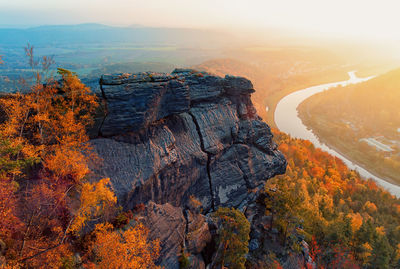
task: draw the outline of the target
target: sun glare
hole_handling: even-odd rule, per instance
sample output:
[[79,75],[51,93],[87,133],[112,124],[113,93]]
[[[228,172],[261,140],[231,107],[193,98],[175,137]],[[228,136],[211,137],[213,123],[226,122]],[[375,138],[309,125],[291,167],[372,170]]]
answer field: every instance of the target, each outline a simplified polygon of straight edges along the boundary
[[[196,1],[172,0],[168,1],[156,0],[146,2],[136,1],[117,0],[112,2],[102,0],[96,1],[87,1],[71,0],[67,2],[56,2],[48,0],[17,0],[0,2],[0,24],[7,24],[18,23],[15,21],[17,10],[25,12],[27,21],[22,23],[49,24],[94,22],[93,21],[117,25],[123,25],[142,24],[150,26],[175,27],[187,27],[247,30],[256,28],[275,27],[310,32],[316,35],[342,37],[380,38],[394,40],[400,40],[400,17],[397,13],[400,9],[400,2],[395,0],[339,0],[333,1],[305,0],[301,1],[291,0],[272,1],[268,0],[204,0],[200,3]],[[79,9],[71,9],[71,6],[79,6]],[[43,14],[53,14],[50,16],[43,16]],[[23,20],[20,16],[19,21]]]

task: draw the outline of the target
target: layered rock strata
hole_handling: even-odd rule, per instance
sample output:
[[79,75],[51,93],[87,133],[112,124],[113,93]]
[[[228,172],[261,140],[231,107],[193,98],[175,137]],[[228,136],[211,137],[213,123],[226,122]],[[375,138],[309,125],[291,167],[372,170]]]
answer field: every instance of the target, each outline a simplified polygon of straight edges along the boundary
[[229,76],[224,78],[197,71],[178,69],[170,74],[148,73],[109,75],[103,75],[100,84],[103,108],[105,112],[96,130],[98,136],[90,141],[103,161],[101,165],[93,167],[97,177],[109,177],[120,204],[129,210],[137,204],[152,201],[159,204],[169,203],[174,206],[184,206],[192,195],[201,201],[206,212],[220,206],[241,207],[253,200],[266,179],[285,172],[286,161],[273,142],[270,127],[258,117],[250,97],[254,91],[252,83],[245,78]]

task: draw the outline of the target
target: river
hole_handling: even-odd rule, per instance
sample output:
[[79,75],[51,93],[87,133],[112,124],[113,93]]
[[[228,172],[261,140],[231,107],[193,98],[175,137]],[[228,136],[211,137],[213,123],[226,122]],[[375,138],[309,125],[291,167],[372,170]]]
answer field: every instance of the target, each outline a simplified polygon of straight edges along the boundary
[[341,159],[349,168],[357,171],[363,178],[371,178],[377,182],[381,186],[397,197],[400,197],[400,186],[388,182],[381,178],[374,175],[369,171],[348,159],[341,154],[320,141],[316,135],[304,125],[299,117],[297,107],[305,100],[313,95],[318,93],[340,85],[343,86],[358,83],[369,80],[374,77],[359,78],[355,75],[355,71],[348,72],[349,76],[349,80],[324,84],[310,87],[290,94],[281,99],[277,105],[274,116],[275,122],[279,130],[289,134],[293,137],[303,139],[309,140],[317,147]]

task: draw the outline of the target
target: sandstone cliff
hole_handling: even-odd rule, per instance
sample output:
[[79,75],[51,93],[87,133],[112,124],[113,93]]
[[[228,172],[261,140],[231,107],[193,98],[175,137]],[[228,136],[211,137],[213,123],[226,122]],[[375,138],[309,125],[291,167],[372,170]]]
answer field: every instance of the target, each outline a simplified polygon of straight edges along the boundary
[[179,69],[169,74],[147,73],[111,75],[103,75],[100,81],[101,96],[104,114],[100,119],[95,131],[96,136],[91,142],[99,156],[103,159],[102,164],[94,166],[95,177],[109,177],[120,204],[126,209],[131,209],[143,202],[146,206],[141,218],[151,229],[150,235],[154,238],[160,238],[162,245],[161,257],[159,263],[167,268],[179,268],[178,257],[184,248],[196,259],[192,263],[192,268],[204,268],[205,262],[200,254],[211,237],[209,228],[205,216],[188,210],[188,202],[191,196],[201,201],[204,214],[220,206],[235,207],[245,210],[256,198],[266,179],[285,172],[286,161],[273,142],[270,127],[258,117],[251,101],[251,95],[254,91],[252,83],[245,78],[229,76],[223,78],[192,70]]
[[137,74],[105,75],[100,80],[105,115],[98,129],[99,137],[91,141],[103,161],[102,165],[94,169],[98,176],[111,178],[111,182],[121,204],[126,208],[131,208],[137,204],[152,201],[163,204],[168,202],[175,206],[184,206],[191,194],[199,199],[206,210],[219,206],[230,206],[239,207],[254,199],[258,188],[262,187],[265,180],[275,175],[285,173],[286,161],[273,142],[269,126],[258,117],[249,97],[254,90],[251,82],[244,78],[229,76],[223,78],[190,70],[176,70],[170,74],[141,73]]

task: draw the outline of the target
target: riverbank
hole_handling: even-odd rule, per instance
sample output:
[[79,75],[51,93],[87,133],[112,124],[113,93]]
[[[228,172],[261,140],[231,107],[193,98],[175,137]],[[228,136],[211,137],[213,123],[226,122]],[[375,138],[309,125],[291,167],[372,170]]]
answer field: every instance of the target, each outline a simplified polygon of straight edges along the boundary
[[[354,149],[351,144],[344,141],[339,141],[343,143],[339,143],[333,139],[331,139],[322,135],[317,125],[311,123],[307,113],[305,113],[303,109],[300,109],[301,105],[300,104],[299,111],[299,116],[303,121],[304,125],[316,135],[321,143],[326,145],[330,148],[334,150],[353,162],[355,164],[368,170],[372,174],[377,177],[381,178],[388,182],[395,185],[400,186],[400,181],[397,181],[386,174],[375,169],[377,166],[368,161],[363,158],[362,153],[353,151],[348,149]],[[396,173],[394,170],[392,174]]]
[[[282,89],[269,93],[268,96],[263,96],[262,100],[260,100],[258,91],[261,91],[263,87],[261,89],[257,89],[255,96],[258,96],[257,100],[253,100],[257,105],[257,113],[272,127],[278,128],[275,122],[275,111],[278,104],[284,97],[294,92],[307,88],[323,84],[327,84],[333,81],[345,81],[349,77],[347,72],[341,68],[339,69],[329,69],[329,73],[325,72],[317,74],[308,74],[301,78],[298,78],[283,85]],[[356,70],[355,75],[362,77],[369,77],[375,74],[383,73],[391,69],[386,66],[371,66],[355,65],[350,67]],[[271,85],[267,85],[264,87],[268,87]],[[268,106],[268,110],[264,109]]]
[[[301,80],[291,82],[282,89],[278,91],[271,93],[267,97],[263,98],[262,105],[263,111],[257,111],[265,121],[273,127],[277,128],[274,117],[277,105],[281,99],[288,95],[292,93],[311,86],[326,83],[337,80],[344,80],[348,77],[346,72],[337,70],[330,75],[323,74],[325,75],[314,76],[310,76]],[[260,103],[261,101],[255,100],[256,103]],[[264,109],[268,106],[268,110]]]
[[315,94],[340,85],[344,86],[346,85],[353,84],[365,81],[371,78],[358,78],[355,76],[355,72],[349,72],[350,79],[346,81],[342,81],[319,85],[307,88],[290,94],[279,101],[275,111],[275,123],[280,130],[291,135],[292,137],[309,140],[317,147],[341,159],[349,168],[357,171],[364,178],[371,178],[377,182],[380,185],[396,196],[400,198],[400,186],[393,184],[387,180],[375,175],[345,156],[326,145],[310,130],[305,126],[300,118],[299,119],[297,108],[303,101]]
[[[385,157],[383,153],[377,152],[374,148],[361,144],[358,139],[354,138],[351,132],[341,125],[333,122],[321,115],[315,115],[309,112],[309,104],[310,98],[301,103],[298,108],[299,116],[305,126],[315,134],[322,143],[333,149],[343,155],[354,163],[368,170],[372,174],[385,180],[393,184],[400,186],[400,171],[389,162],[385,162]],[[335,131],[341,134],[340,136],[332,135]]]

